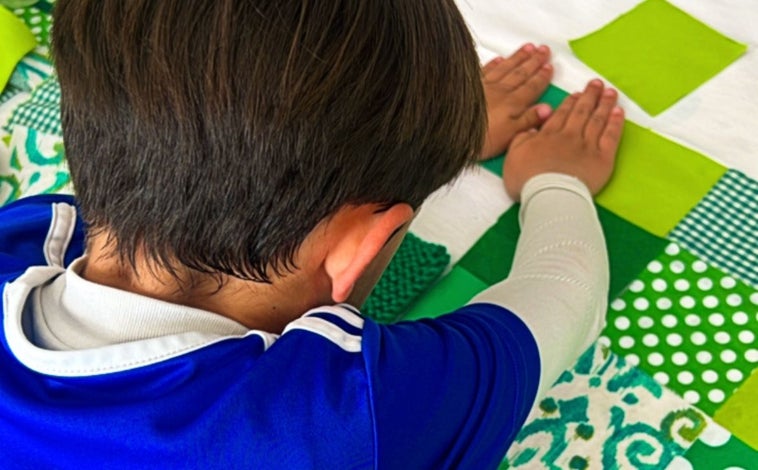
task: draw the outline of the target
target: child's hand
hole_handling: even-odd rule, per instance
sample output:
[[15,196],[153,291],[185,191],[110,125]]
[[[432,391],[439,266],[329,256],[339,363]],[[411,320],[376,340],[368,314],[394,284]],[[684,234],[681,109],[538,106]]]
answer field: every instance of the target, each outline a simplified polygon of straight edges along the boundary
[[556,172],[575,176],[585,183],[593,195],[598,193],[610,179],[624,123],[624,111],[617,106],[617,91],[605,87],[600,80],[591,80],[582,93],[576,93],[566,98],[539,131],[533,129],[515,137],[510,147],[504,166],[504,182],[509,196],[515,200],[519,199],[522,188],[529,179],[541,173]]
[[533,105],[535,101],[543,94],[550,82],[553,71],[552,66],[548,63],[550,52],[547,46],[536,47],[532,44],[526,44],[509,58],[497,57],[483,67],[483,84],[487,104],[488,126],[485,142],[481,155],[482,160],[501,154],[508,146],[518,133],[539,126],[552,113],[548,104]]

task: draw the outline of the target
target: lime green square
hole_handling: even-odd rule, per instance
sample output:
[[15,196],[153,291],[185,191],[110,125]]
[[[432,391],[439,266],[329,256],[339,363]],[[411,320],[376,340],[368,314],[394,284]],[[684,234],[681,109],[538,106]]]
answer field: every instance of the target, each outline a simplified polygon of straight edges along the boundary
[[758,369],[755,369],[749,377],[722,406],[716,412],[714,416],[714,420],[730,431],[734,435],[743,441],[758,452],[758,428],[755,423],[758,423],[758,407],[756,407],[756,400],[758,400]]
[[657,115],[717,74],[745,52],[746,46],[723,35],[664,0],[647,0],[599,30],[568,43],[578,57],[602,75],[636,102],[651,115]]
[[665,237],[696,205],[726,172],[727,168],[699,153],[680,145],[634,123],[627,121],[618,153],[615,171],[610,183],[595,199],[598,204],[655,235]]
[[17,64],[23,57],[27,53],[33,49],[36,45],[36,40],[32,34],[23,23],[4,7],[0,6],[0,46],[0,79],[0,92],[4,88]]

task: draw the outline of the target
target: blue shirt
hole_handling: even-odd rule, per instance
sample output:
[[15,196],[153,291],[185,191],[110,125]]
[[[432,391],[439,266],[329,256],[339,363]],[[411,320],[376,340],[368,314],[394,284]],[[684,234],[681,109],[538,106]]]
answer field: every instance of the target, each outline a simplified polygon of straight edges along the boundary
[[[9,344],[8,336],[14,320],[4,311],[4,327],[0,335],[0,455],[4,468],[230,468],[495,468],[531,410],[540,377],[539,355],[534,338],[523,322],[510,311],[492,304],[472,304],[437,319],[381,325],[362,317],[352,306],[329,306],[311,311],[292,323],[272,345],[259,335],[226,338],[169,358],[131,365],[117,371],[54,374],[37,370]],[[0,286],[6,299],[7,284],[19,278],[29,267],[46,265],[45,246],[55,202],[74,205],[72,198],[41,195],[0,208]],[[62,260],[66,265],[83,253],[84,228],[78,220]],[[63,356],[71,351],[46,352]]]

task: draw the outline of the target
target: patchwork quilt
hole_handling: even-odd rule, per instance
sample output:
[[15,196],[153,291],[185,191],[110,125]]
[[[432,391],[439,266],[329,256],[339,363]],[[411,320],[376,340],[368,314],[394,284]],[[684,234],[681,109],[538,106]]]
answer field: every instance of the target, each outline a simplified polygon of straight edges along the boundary
[[[555,82],[541,100],[556,106],[571,91],[598,74],[620,90],[628,118],[613,181],[597,198],[597,209],[608,243],[611,273],[608,323],[600,338],[567,370],[539,403],[502,462],[501,468],[592,469],[757,469],[758,461],[758,345],[758,136],[755,125],[758,32],[753,28],[758,12],[751,0],[715,2],[648,0],[593,0],[509,2],[505,0],[459,0],[459,4],[476,38],[483,62],[497,54],[506,55],[525,42],[546,43],[554,50]],[[476,167],[430,197],[411,228],[411,234],[367,304],[367,313],[383,322],[434,316],[460,307],[481,290],[507,277],[518,237],[517,205],[506,196],[500,179],[502,157]],[[0,95],[0,205],[34,194],[72,192],[60,127],[60,91],[49,56],[50,1],[44,0],[7,11],[33,35],[37,45],[16,63]]]

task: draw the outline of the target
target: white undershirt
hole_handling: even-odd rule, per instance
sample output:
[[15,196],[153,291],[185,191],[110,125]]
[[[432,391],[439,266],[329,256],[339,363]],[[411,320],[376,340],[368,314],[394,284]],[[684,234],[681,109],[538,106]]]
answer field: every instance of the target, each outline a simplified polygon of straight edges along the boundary
[[509,277],[479,294],[471,302],[489,302],[504,306],[519,316],[527,325],[535,337],[540,353],[542,368],[538,397],[542,395],[556,380],[598,336],[605,324],[609,283],[609,269],[605,240],[590,193],[582,182],[570,176],[558,174],[544,174],[531,179],[522,190],[520,216],[521,231]]
[[[572,177],[558,174],[545,174],[533,178],[524,186],[520,216],[522,229],[510,277],[481,293],[471,302],[489,302],[507,307],[523,319],[536,338],[543,366],[539,391],[544,391],[578,356],[597,336],[604,324],[609,274],[604,239],[590,194],[584,184]],[[80,258],[49,282],[31,291],[31,340],[37,347],[50,350],[80,350],[192,332],[215,336],[245,335],[250,330],[235,321],[214,313],[162,301],[90,282],[78,275],[84,259]]]
[[94,283],[82,278],[79,273],[84,265],[85,256],[74,261],[64,272],[49,283],[32,291],[32,341],[40,347],[53,350],[75,350],[95,348],[109,345],[190,332],[196,332],[219,336],[245,335],[249,329],[231,319],[208,311],[171,303]]

